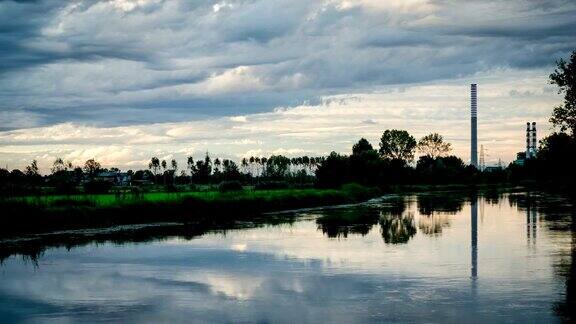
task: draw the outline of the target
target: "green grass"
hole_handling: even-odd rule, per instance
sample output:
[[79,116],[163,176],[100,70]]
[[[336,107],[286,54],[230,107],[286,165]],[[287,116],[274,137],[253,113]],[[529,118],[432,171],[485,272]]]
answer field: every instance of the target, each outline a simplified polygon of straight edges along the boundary
[[331,189],[280,189],[276,190],[257,190],[259,191],[246,190],[235,192],[202,191],[198,192],[179,192],[175,193],[159,192],[144,193],[139,197],[133,194],[129,193],[117,196],[114,194],[97,194],[91,195],[85,194],[63,195],[29,196],[13,198],[9,200],[46,207],[55,207],[65,205],[88,205],[96,207],[107,207],[141,203],[144,202],[177,202],[189,198],[197,199],[209,202],[213,202],[223,200],[230,200],[259,199],[270,200],[281,199],[288,196],[295,197],[304,197],[313,195],[320,196],[331,194],[337,194],[341,190]]
[[85,228],[104,227],[118,225],[169,222],[184,223],[223,224],[246,219],[264,212],[357,202],[380,195],[378,190],[352,184],[339,189],[288,189],[228,192],[213,191],[169,193],[156,192],[137,195],[127,194],[125,196],[112,194],[92,195],[57,195],[34,197],[23,197],[0,200],[0,208],[3,212],[0,222],[0,236],[13,236],[23,233]]

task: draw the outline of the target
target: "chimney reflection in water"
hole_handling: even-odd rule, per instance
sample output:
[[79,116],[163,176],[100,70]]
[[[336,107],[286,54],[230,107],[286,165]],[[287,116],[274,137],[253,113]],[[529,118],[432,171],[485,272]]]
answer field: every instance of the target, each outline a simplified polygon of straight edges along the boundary
[[477,277],[477,273],[478,267],[477,261],[478,257],[478,196],[473,196],[471,200],[471,276],[474,281]]
[[534,245],[536,244],[537,234],[537,213],[536,206],[534,206],[530,200],[529,200],[527,204],[526,212],[527,226],[527,242],[528,244],[532,243]]

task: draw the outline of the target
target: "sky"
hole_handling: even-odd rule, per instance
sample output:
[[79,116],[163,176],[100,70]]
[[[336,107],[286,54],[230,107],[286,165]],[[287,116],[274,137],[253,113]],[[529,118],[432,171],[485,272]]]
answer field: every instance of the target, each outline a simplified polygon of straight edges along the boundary
[[87,159],[96,158],[103,166],[130,169],[145,168],[152,156],[184,162],[188,155],[199,158],[208,151],[211,155],[238,160],[246,156],[265,156],[273,154],[319,156],[333,151],[349,153],[354,142],[364,136],[376,147],[381,133],[388,128],[406,129],[417,138],[436,131],[452,143],[453,153],[469,161],[469,83],[479,83],[479,144],[484,145],[487,162],[510,162],[524,147],[525,122],[537,121],[540,137],[552,132],[548,119],[552,109],[563,100],[547,79],[557,61],[576,49],[576,2],[569,0],[478,0],[462,1],[440,0],[242,0],[238,1],[176,0],[29,0],[0,0],[0,167],[23,168],[34,158],[45,173],[57,156],[81,166]]

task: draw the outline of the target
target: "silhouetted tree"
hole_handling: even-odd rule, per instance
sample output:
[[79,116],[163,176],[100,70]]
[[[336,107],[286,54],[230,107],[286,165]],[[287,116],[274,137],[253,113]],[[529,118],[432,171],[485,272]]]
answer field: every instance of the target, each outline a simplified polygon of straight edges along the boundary
[[100,172],[101,166],[101,164],[94,159],[90,159],[85,162],[83,170],[91,177],[94,177],[99,170]]
[[380,148],[379,152],[384,159],[399,160],[405,163],[411,162],[414,158],[414,152],[417,144],[415,139],[406,130],[397,130],[393,129],[384,131],[380,143]]
[[245,157],[243,158],[242,158],[241,162],[242,172],[246,174],[247,172],[248,174],[248,161],[246,157]]
[[360,154],[367,151],[372,151],[374,150],[371,144],[365,138],[361,138],[357,143],[353,145],[352,150],[352,154]]
[[196,166],[195,168],[194,160],[192,156],[188,156],[190,157],[187,157],[187,167],[190,173],[190,182],[192,185],[193,181],[193,178],[196,171]]
[[53,166],[51,170],[52,174],[59,173],[57,172],[67,171],[68,169],[72,169],[72,163],[69,161],[65,162],[62,158],[56,158],[54,162],[53,161]]
[[195,178],[197,183],[208,183],[210,179],[210,176],[212,172],[212,164],[211,159],[208,152],[207,152],[205,156],[204,160],[200,160],[196,161],[196,169]]
[[[576,139],[564,133],[553,133],[541,141],[540,145],[540,149],[538,153],[538,160],[532,162],[535,163],[533,172],[537,172],[537,177],[544,178],[543,180],[552,181],[559,183],[570,183],[576,180],[576,171],[573,166],[576,155]],[[526,167],[531,168],[530,164]]]
[[228,159],[224,159],[222,163],[223,167],[222,175],[223,175],[225,181],[238,181],[241,179],[241,175],[238,168],[237,164],[233,161]]
[[557,62],[557,67],[554,72],[550,75],[550,82],[558,86],[559,88],[559,93],[564,93],[564,101],[563,105],[555,107],[552,116],[550,120],[553,125],[559,127],[561,131],[570,131],[572,137],[576,138],[576,51],[573,51],[570,58],[569,63],[561,59]]
[[378,185],[381,180],[381,173],[383,166],[383,164],[377,151],[375,151],[370,143],[366,139],[362,138],[357,143],[353,145],[352,150],[353,154],[349,158],[349,171],[350,181],[356,182],[361,184],[370,185]]
[[339,154],[335,152],[331,152],[330,154],[321,164],[316,170],[316,175],[317,181],[319,186],[324,187],[337,187],[348,181],[348,173],[349,167],[348,162],[348,158]]
[[42,177],[39,172],[39,169],[36,160],[32,160],[32,162],[25,168],[25,172],[24,172],[26,179],[26,180],[30,186],[34,187],[41,183]]
[[270,158],[265,160],[266,162],[265,176],[275,180],[280,180],[286,177],[288,174],[290,163],[290,159],[284,156],[280,155],[272,155]]
[[39,175],[39,169],[36,160],[32,160],[31,164],[30,165],[26,167],[26,171],[25,172],[26,176],[30,177],[34,177]]
[[54,162],[51,170],[52,172],[50,179],[51,184],[55,187],[58,193],[71,193],[75,191],[75,185],[73,174],[68,170],[72,169],[72,163],[68,161],[64,162],[62,158],[57,158]]
[[157,183],[157,177],[159,172],[160,166],[160,160],[156,157],[152,157],[150,162],[148,166],[149,166],[149,168],[152,172],[154,176],[154,183]]
[[416,146],[421,153],[434,159],[434,158],[443,156],[448,153],[451,149],[451,144],[444,141],[442,136],[437,133],[432,133],[421,138]]
[[166,176],[167,164],[166,160],[162,160],[161,162],[161,166],[163,170],[163,182],[165,186],[166,184]]

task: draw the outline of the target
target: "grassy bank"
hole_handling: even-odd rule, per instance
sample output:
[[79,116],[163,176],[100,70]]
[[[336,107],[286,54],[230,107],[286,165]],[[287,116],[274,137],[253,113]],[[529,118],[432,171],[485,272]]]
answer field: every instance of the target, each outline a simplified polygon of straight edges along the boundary
[[340,189],[287,189],[263,191],[242,191],[225,193],[216,191],[179,193],[156,193],[117,195],[112,194],[27,197],[0,200],[0,207],[3,212],[0,221],[0,237],[16,236],[23,233],[45,232],[59,230],[103,227],[132,224],[141,224],[163,222],[216,224],[237,221],[265,212],[280,210],[359,202],[379,195],[381,191],[356,185],[347,185]]

